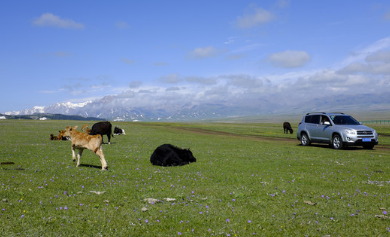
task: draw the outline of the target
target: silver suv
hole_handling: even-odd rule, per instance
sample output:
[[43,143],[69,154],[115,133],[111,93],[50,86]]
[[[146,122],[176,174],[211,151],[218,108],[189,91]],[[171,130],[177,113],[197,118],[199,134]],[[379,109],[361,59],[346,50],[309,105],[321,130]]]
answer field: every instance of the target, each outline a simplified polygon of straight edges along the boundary
[[337,112],[333,113],[316,112],[314,113],[308,113],[304,115],[302,121],[298,124],[297,138],[303,146],[307,146],[313,143],[326,143],[335,149],[341,149],[347,146],[362,146],[366,149],[371,149],[378,144],[378,133],[373,129],[363,125],[351,116],[346,114]]

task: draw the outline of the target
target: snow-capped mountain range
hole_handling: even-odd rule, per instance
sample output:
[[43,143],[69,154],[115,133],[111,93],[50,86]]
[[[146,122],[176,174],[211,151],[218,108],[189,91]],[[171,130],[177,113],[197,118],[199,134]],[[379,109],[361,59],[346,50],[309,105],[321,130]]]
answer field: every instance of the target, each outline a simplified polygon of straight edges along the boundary
[[317,111],[382,111],[390,109],[389,102],[386,96],[382,95],[365,94],[358,97],[360,98],[352,98],[348,96],[341,96],[337,98],[326,98],[316,99],[302,103],[290,104],[285,104],[265,99],[252,101],[249,103],[245,103],[238,101],[234,103],[226,101],[220,101],[213,103],[192,103],[157,105],[140,106],[140,107],[129,105],[116,96],[106,96],[98,100],[79,103],[64,102],[46,106],[38,106],[20,111],[6,112],[5,115],[30,115],[38,113],[60,114],[67,115],[77,115],[85,117],[93,117],[105,119],[112,121],[188,121],[214,119],[224,119],[234,117],[254,116],[276,114],[292,114],[301,115],[306,112]]
[[184,121],[208,119],[223,118],[234,116],[258,115],[266,111],[271,112],[270,107],[276,109],[278,106],[271,103],[265,103],[267,106],[243,106],[232,105],[231,103],[221,101],[217,103],[209,104],[195,104],[191,103],[181,104],[171,104],[163,106],[159,106],[153,105],[145,107],[128,106],[123,103],[118,102],[116,96],[105,96],[99,100],[93,101],[87,101],[83,103],[70,103],[72,102],[57,103],[47,106],[36,106],[30,109],[26,109],[19,111],[6,112],[5,115],[30,115],[38,113],[63,114],[66,115],[79,115],[85,117],[92,117],[103,118],[108,120],[127,121]]

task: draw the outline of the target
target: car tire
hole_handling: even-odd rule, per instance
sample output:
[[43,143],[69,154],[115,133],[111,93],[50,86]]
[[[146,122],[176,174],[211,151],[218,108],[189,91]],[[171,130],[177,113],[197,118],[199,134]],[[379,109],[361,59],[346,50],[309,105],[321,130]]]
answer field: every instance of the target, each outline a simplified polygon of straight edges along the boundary
[[335,134],[332,139],[332,147],[335,149],[342,149],[343,147],[343,142],[341,136],[339,134]]
[[302,133],[301,138],[301,145],[304,146],[309,146],[310,144],[310,140],[307,135],[306,133]]
[[374,147],[374,145],[370,144],[368,145],[363,145],[363,148],[366,149],[373,149]]

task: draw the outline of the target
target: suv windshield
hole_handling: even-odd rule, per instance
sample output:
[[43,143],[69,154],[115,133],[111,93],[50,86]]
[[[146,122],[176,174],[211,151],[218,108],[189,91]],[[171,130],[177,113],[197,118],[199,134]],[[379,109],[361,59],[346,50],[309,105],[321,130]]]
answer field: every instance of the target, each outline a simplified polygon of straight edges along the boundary
[[360,125],[360,123],[353,118],[354,117],[348,116],[344,116],[346,115],[340,116],[342,115],[338,115],[336,116],[330,116],[334,124],[339,125]]

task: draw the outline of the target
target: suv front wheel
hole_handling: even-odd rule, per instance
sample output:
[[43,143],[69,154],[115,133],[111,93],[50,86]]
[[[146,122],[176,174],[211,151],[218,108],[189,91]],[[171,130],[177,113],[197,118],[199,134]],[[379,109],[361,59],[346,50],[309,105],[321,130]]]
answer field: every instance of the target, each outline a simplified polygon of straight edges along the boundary
[[308,146],[310,145],[310,141],[306,133],[302,133],[301,138],[301,145],[304,146]]
[[343,142],[341,136],[339,134],[335,134],[332,139],[332,147],[335,149],[342,149],[343,147]]

